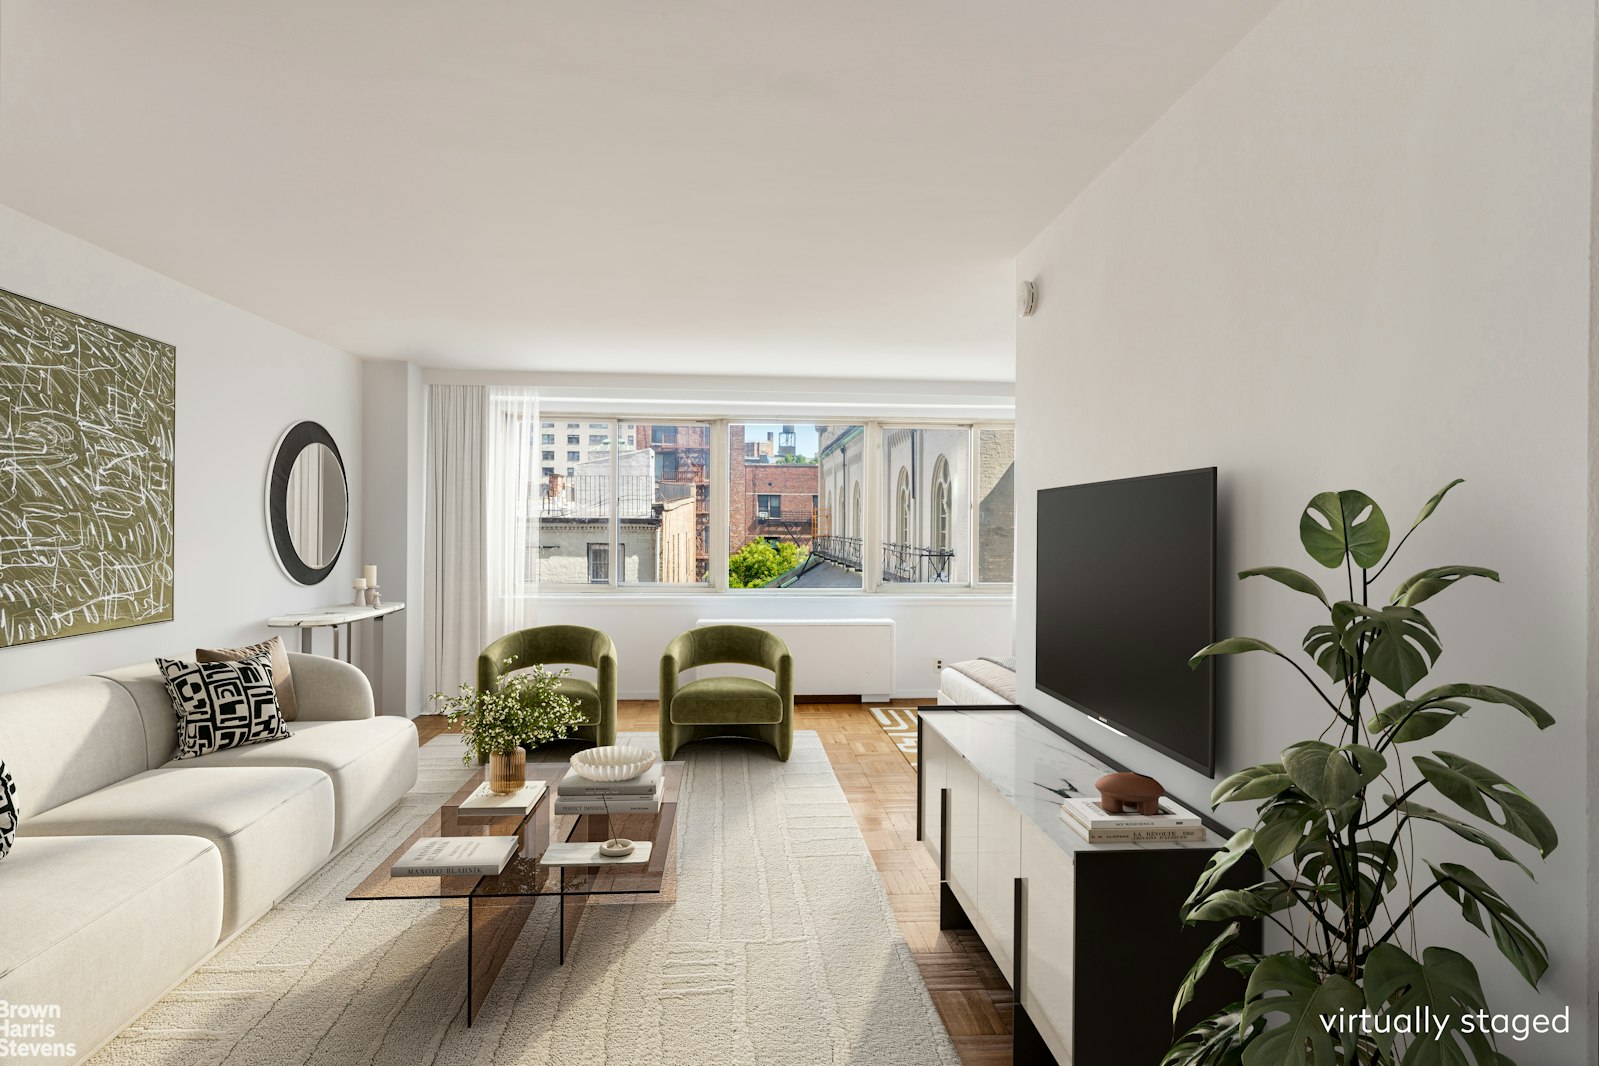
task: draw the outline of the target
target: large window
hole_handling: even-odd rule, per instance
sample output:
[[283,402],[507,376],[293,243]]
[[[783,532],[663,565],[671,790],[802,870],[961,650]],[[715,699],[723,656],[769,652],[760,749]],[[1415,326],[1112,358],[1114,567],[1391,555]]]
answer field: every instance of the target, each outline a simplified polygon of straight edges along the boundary
[[[710,423],[696,423],[657,427],[643,424],[555,418],[556,424],[589,430],[587,453],[569,452],[568,477],[546,477],[540,511],[539,578],[545,584],[618,586],[704,583],[708,572],[709,472]],[[671,443],[649,443],[666,437]]]
[[[563,436],[580,429],[585,446],[567,451],[565,468],[550,464],[545,432],[531,446],[542,463],[534,491],[540,523],[537,570],[540,582],[549,586],[627,588],[669,585],[740,589],[945,590],[1009,584],[1014,566],[1013,430],[1007,425],[863,423],[652,422],[552,415],[542,428]],[[727,458],[712,479],[712,440]]]
[[728,426],[729,497],[728,504],[728,587],[738,589],[861,589],[862,583],[860,537],[850,537],[845,526],[847,507],[830,503],[822,508],[819,500],[842,501],[862,476],[865,441],[863,427],[856,425],[734,423]]

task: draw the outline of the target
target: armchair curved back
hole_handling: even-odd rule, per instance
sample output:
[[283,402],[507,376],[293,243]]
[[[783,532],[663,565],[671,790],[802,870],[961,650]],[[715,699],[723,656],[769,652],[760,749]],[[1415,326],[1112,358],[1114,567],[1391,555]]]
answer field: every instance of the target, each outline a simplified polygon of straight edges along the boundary
[[576,625],[550,625],[515,631],[496,640],[484,649],[477,660],[477,686],[479,691],[494,692],[500,675],[537,664],[566,664],[590,667],[599,671],[602,692],[607,682],[614,686],[616,654],[612,639],[602,631]]
[[689,630],[674,638],[667,647],[665,655],[674,661],[677,670],[718,663],[736,663],[764,668],[778,673],[789,653],[786,643],[775,634],[753,627],[734,625],[715,625]]

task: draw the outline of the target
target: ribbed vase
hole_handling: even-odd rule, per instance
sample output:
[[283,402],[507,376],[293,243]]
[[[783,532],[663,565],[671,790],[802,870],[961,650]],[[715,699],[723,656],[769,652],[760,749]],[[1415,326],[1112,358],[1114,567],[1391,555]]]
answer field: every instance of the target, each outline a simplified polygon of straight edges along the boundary
[[519,791],[526,783],[526,756],[523,749],[517,748],[508,753],[495,752],[490,754],[487,770],[487,779],[491,791],[497,794],[506,795]]

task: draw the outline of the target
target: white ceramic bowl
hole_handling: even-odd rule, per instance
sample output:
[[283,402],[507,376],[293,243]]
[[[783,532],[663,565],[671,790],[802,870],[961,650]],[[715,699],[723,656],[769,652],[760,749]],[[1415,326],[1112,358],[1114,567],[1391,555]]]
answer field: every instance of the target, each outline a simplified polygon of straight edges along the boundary
[[602,782],[614,782],[632,779],[648,770],[657,760],[657,754],[645,748],[628,745],[612,745],[586,749],[571,756],[571,765],[574,771],[585,779]]

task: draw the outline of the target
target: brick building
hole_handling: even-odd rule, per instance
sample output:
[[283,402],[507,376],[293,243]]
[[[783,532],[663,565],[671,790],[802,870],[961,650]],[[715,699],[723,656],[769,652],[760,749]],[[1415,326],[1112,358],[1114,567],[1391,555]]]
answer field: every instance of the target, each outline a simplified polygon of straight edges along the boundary
[[735,552],[754,539],[794,542],[803,550],[809,550],[814,532],[818,487],[818,469],[816,463],[772,462],[772,452],[764,447],[749,448],[745,439],[746,426],[735,424],[729,427],[730,481],[729,552]]
[[681,486],[694,495],[693,581],[705,581],[709,563],[710,485],[710,426],[702,424],[640,424],[627,425],[633,445],[639,449],[650,448],[655,454],[655,479],[660,486]]

